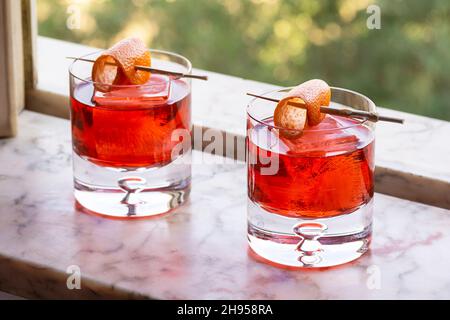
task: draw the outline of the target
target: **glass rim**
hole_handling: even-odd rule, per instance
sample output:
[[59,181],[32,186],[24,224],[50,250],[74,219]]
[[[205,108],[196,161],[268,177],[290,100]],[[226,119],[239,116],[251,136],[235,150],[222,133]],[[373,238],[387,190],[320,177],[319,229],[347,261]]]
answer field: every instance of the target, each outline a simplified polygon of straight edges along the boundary
[[[257,118],[251,114],[250,109],[254,104],[255,101],[260,101],[261,99],[254,97],[248,102],[246,112],[248,117],[257,122],[263,125],[272,129],[283,130],[291,132],[296,132],[301,133],[305,131],[305,129],[302,130],[296,129],[287,128],[269,124],[265,122],[265,119],[261,120]],[[368,123],[374,123],[367,119],[361,119],[351,118],[356,121],[356,123],[343,127],[336,128],[314,129],[314,126],[307,129],[308,132],[324,132],[328,131],[330,132],[352,128],[357,127],[364,125]],[[364,95],[354,91],[348,89],[337,87],[330,87],[331,90],[337,90],[360,96],[362,98],[368,101],[368,102],[375,111],[376,107],[374,102],[370,99]],[[261,94],[261,96],[270,97],[269,95],[278,92],[287,91],[292,89],[295,87],[281,87],[281,88],[273,90],[268,91]],[[332,98],[330,102],[333,102]]]
[[[86,84],[91,84],[101,86],[107,86],[113,88],[123,88],[121,89],[129,88],[133,88],[151,86],[155,84],[150,84],[126,85],[116,85],[108,84],[100,82],[93,81],[92,79],[88,80],[76,75],[74,71],[75,64],[81,62],[87,62],[81,60],[97,53],[101,53],[107,50],[98,50],[79,57],[72,62],[69,67],[69,75],[74,78]],[[179,54],[172,52],[163,50],[155,49],[148,49],[151,53],[155,53],[175,57],[185,62],[187,70],[185,73],[189,75],[192,71],[192,65],[191,61],[187,58]]]

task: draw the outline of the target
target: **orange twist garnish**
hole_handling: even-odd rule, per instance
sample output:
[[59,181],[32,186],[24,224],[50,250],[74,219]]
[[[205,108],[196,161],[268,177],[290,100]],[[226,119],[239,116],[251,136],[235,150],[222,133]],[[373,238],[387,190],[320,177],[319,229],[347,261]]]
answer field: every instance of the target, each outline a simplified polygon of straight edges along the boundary
[[280,127],[293,130],[279,130],[280,134],[284,137],[293,139],[301,135],[302,131],[306,125],[307,117],[307,110],[297,107],[288,104],[289,101],[304,103],[301,99],[297,98],[285,98],[279,102],[274,112],[274,124],[278,127]]
[[92,78],[96,89],[102,92],[107,92],[111,90],[111,86],[116,85],[136,85],[145,84],[149,79],[151,74],[147,71],[137,70],[135,66],[142,66],[151,67],[151,56],[149,51],[141,40],[137,38],[129,38],[119,42],[99,56],[94,63],[92,71]]
[[[293,130],[281,130],[280,134],[287,138],[295,138],[301,135],[301,131],[307,126],[316,126],[326,117],[320,110],[321,106],[327,106],[330,104],[331,94],[331,90],[327,83],[322,80],[314,79],[303,83],[289,91],[284,98],[280,100],[274,113],[274,124],[277,126]],[[290,101],[293,102],[304,104],[307,109],[304,109],[288,104]]]

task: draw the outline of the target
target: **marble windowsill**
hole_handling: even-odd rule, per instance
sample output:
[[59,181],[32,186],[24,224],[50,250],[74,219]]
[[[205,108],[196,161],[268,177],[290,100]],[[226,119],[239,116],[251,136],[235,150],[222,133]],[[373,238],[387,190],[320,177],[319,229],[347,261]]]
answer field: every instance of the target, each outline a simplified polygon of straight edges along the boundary
[[[398,197],[445,208],[450,209],[450,171],[448,166],[450,162],[450,145],[445,139],[450,136],[450,122],[433,119],[388,109],[380,108],[381,113],[407,119],[405,125],[382,123],[377,124],[376,143],[376,187],[378,192]],[[197,69],[197,73],[207,74],[210,80],[206,82],[200,81],[193,81],[193,114],[194,124],[198,127],[210,128],[233,135],[239,139],[243,140],[245,135],[246,106],[251,99],[244,93],[249,92],[259,93],[274,90],[277,86]],[[67,69],[70,63],[64,56],[81,56],[91,52],[96,49],[71,43],[47,38],[39,37],[38,42],[38,68],[47,72],[39,72],[39,87],[52,92],[67,95],[68,89]]]
[[[167,217],[136,221],[114,221],[76,212],[73,205],[69,123],[64,120],[24,110],[20,117],[19,137],[0,141],[0,290],[31,298],[81,298],[246,299],[406,299],[412,298],[450,299],[450,255],[448,251],[450,244],[450,211],[376,193],[373,248],[369,253],[356,262],[324,271],[286,271],[258,262],[248,255],[246,240],[246,201],[245,166],[242,162],[224,163],[224,159],[196,151],[193,158],[206,157],[210,164],[193,165],[193,188],[190,202]],[[79,265],[82,275],[82,290],[68,290],[66,286],[66,268],[71,265]],[[375,271],[380,275],[379,289],[368,286]]]

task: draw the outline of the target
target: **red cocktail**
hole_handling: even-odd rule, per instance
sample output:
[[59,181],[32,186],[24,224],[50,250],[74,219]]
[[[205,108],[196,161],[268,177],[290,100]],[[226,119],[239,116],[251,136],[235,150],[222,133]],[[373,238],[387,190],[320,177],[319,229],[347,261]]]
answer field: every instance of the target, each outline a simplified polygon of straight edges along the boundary
[[[93,81],[94,71],[92,61],[99,61],[106,53],[96,53],[75,61],[70,70],[71,92],[71,114],[75,194],[78,206],[84,210],[107,216],[123,218],[137,218],[150,216],[167,212],[183,203],[190,191],[191,171],[191,81],[186,78],[154,73],[147,77],[143,83],[134,84],[125,78],[125,71],[129,72],[133,65],[124,71],[119,69],[111,61],[106,62],[99,78],[108,80],[112,67],[117,68],[113,77],[122,77],[119,84]],[[151,67],[186,74],[191,72],[191,63],[182,56],[164,51],[151,50]],[[107,51],[107,55],[118,53],[118,57],[126,61],[127,57],[120,56],[135,40],[119,43],[118,49]],[[131,76],[141,76],[137,72]]]
[[[268,125],[273,126],[273,121],[266,120],[267,125],[260,124],[255,126],[249,139],[249,157],[256,160],[254,164],[250,163],[248,167],[248,192],[251,200],[270,212],[291,217],[324,218],[349,213],[368,203],[373,198],[373,160],[374,144],[371,129],[361,125],[359,121],[337,116],[327,116],[319,125],[311,129],[306,129],[301,137],[297,139],[280,139]],[[279,164],[278,173],[273,175],[263,175],[260,169],[265,168],[272,157],[277,157]],[[341,129],[346,127],[350,129]]]
[[[372,208],[372,201],[374,190],[374,128],[372,123],[338,116],[328,115],[317,125],[306,128],[297,134],[283,135],[284,129],[274,125],[273,115],[276,105],[272,102],[257,99],[252,101],[248,108],[247,128],[248,196],[249,201],[248,218],[249,242],[251,247],[258,255],[277,264],[294,267],[322,267],[336,265],[350,261],[362,255],[368,248],[371,236]],[[358,108],[368,111],[374,111],[375,106],[368,98],[354,92],[332,87],[332,105]],[[267,94],[273,98],[282,97],[283,93],[278,91]],[[355,101],[354,105],[347,102]]]
[[172,161],[172,151],[179,141],[172,138],[172,133],[178,129],[191,131],[190,86],[182,80],[170,80],[167,76],[153,75],[145,85],[115,90],[111,93],[94,92],[94,86],[89,83],[82,83],[75,88],[71,98],[72,130],[74,151],[77,155],[98,165],[116,168],[141,168],[166,165]]

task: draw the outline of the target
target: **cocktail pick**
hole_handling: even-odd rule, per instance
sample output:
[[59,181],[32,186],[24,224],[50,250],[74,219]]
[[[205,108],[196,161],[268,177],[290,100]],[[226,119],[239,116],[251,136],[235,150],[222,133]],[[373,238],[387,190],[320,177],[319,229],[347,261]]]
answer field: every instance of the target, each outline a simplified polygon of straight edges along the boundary
[[[157,74],[163,74],[167,75],[174,76],[177,78],[190,78],[204,80],[208,80],[208,76],[204,75],[185,74],[185,73],[176,72],[164,70],[150,67],[135,65],[137,66],[133,66],[138,70],[147,71]],[[90,59],[73,57],[67,57],[67,59],[76,60],[94,63],[95,61]]]
[[[402,124],[404,123],[404,119],[397,118],[379,115],[378,113],[358,110],[347,108],[339,108],[327,107],[321,106],[321,112],[327,114],[336,115],[345,117],[356,118],[361,118],[369,120],[375,122],[379,121],[383,121],[397,123]],[[247,93],[247,95],[258,98],[278,103],[280,100],[250,93]],[[288,102],[288,104],[297,107],[301,108],[306,109],[306,105],[302,103],[294,102]]]

